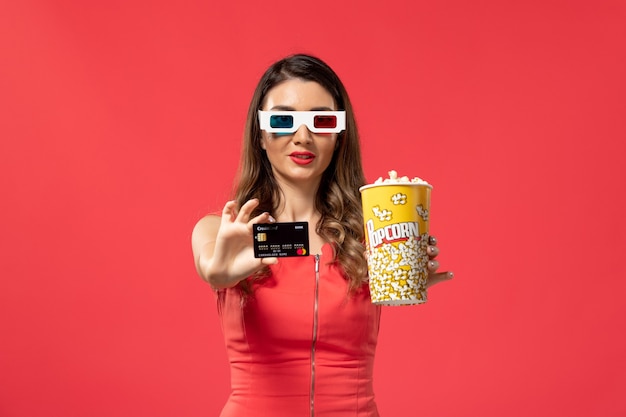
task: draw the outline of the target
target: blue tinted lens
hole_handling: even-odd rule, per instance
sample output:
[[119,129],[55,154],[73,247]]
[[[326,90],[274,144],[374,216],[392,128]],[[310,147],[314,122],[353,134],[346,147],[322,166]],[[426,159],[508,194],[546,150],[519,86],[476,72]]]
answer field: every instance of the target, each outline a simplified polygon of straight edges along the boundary
[[292,128],[293,126],[293,116],[289,115],[272,115],[270,118],[270,127],[273,128]]

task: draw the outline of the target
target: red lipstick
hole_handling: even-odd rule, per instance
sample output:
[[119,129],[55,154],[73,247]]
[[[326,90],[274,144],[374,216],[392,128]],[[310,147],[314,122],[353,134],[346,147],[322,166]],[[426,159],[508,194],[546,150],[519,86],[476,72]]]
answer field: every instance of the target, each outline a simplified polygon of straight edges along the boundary
[[314,160],[315,156],[313,153],[309,152],[292,152],[289,156],[293,162],[299,165],[305,165],[309,164]]

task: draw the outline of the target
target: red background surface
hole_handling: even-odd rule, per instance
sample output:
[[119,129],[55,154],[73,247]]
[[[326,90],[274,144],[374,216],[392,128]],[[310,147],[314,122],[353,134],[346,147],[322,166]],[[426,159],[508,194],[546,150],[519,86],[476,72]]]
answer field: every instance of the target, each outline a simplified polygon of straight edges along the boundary
[[379,407],[383,416],[626,416],[625,205],[624,201],[626,118],[626,4],[622,1],[507,1],[265,2],[155,1],[105,2],[23,0],[0,3],[0,415],[4,417],[57,416],[216,416],[229,393],[228,368],[212,292],[194,273],[189,241],[192,226],[206,211],[219,209],[228,196],[237,164],[245,114],[255,84],[269,63],[291,52],[318,54],[336,69],[351,93],[362,134],[366,174],[371,181],[392,169],[433,182],[432,232],[440,239],[442,268],[455,270],[456,280],[432,289],[426,306],[385,308],[374,377]]

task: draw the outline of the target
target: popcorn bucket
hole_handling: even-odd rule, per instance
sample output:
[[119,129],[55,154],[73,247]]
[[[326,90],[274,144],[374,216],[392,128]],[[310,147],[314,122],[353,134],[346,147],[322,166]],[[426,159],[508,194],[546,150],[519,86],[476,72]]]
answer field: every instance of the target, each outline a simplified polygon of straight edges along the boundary
[[387,305],[412,305],[427,302],[428,253],[430,197],[432,186],[423,181],[418,183],[407,182],[391,182],[366,185],[360,188],[363,209],[371,299],[374,304]]

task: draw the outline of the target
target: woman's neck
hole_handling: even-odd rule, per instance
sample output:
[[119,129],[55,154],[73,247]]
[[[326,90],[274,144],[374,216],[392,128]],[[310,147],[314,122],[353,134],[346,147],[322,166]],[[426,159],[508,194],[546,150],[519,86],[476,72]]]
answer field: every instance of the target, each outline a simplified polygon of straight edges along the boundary
[[307,221],[315,223],[319,219],[320,215],[316,208],[315,202],[319,184],[303,184],[296,186],[292,184],[281,184],[281,201],[275,213],[273,214],[277,221],[282,222]]

